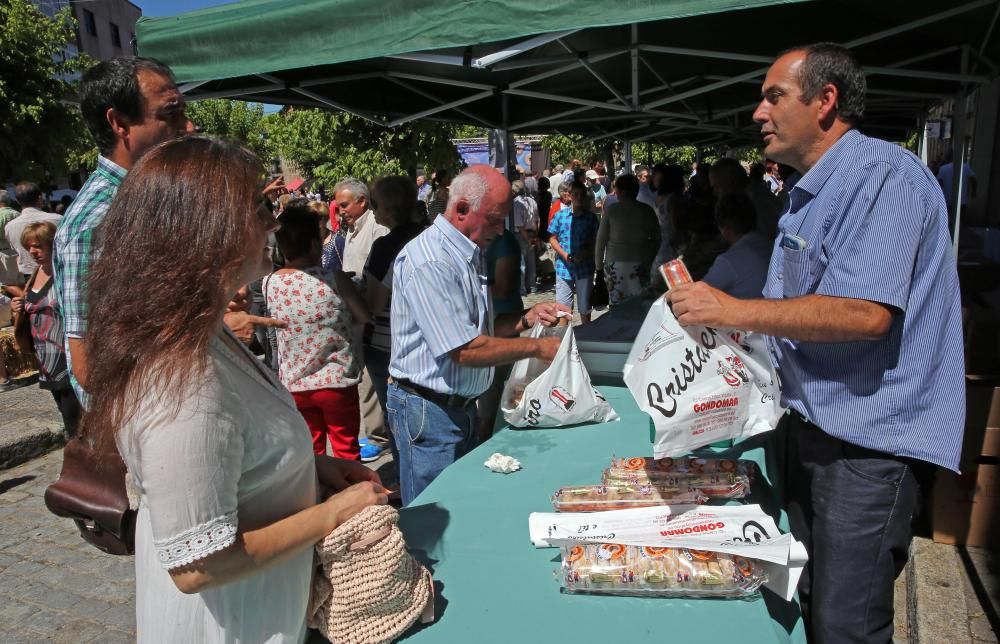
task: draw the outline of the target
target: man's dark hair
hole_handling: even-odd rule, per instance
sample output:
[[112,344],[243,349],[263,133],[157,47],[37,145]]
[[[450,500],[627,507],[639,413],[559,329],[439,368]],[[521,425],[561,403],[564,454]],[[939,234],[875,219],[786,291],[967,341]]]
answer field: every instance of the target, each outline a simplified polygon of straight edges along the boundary
[[108,108],[115,108],[131,120],[140,120],[143,112],[143,98],[140,91],[138,76],[139,70],[146,70],[173,79],[173,73],[166,65],[153,59],[137,57],[117,57],[99,63],[85,72],[82,77],[80,88],[80,104],[84,120],[102,155],[109,155],[114,148],[117,139],[106,117]]
[[642,173],[643,172],[648,172],[649,168],[645,165],[644,164],[640,164],[635,167],[635,174],[636,176]]
[[799,69],[798,81],[802,91],[800,100],[807,102],[815,98],[826,84],[833,84],[838,89],[837,115],[840,119],[853,125],[860,122],[864,114],[867,86],[864,71],[850,50],[835,43],[823,42],[804,46],[794,47],[784,51],[780,55],[801,51],[806,55]]
[[308,254],[313,249],[313,242],[321,241],[320,228],[320,220],[317,214],[307,206],[297,204],[287,206],[278,218],[280,226],[275,232],[275,236],[279,249],[287,260],[295,260]]
[[15,190],[15,198],[22,207],[35,207],[43,194],[41,189],[38,184],[31,182],[21,182],[16,185]]
[[728,228],[741,236],[756,230],[756,211],[752,200],[745,193],[734,193],[723,196],[716,205],[715,216],[716,225],[721,229]]
[[614,189],[619,196],[626,196],[633,201],[637,198],[640,188],[640,184],[636,176],[632,174],[623,174],[614,179],[613,185]]

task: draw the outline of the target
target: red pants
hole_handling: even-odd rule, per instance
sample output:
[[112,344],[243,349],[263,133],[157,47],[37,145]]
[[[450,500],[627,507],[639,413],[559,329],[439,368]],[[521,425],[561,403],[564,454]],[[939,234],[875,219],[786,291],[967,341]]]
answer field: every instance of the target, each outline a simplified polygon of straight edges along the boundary
[[326,454],[326,440],[328,435],[333,449],[333,456],[351,460],[360,460],[360,449],[358,439],[360,428],[360,414],[358,390],[357,385],[338,389],[325,389],[292,393],[296,405],[306,422],[312,434],[314,450],[315,454]]

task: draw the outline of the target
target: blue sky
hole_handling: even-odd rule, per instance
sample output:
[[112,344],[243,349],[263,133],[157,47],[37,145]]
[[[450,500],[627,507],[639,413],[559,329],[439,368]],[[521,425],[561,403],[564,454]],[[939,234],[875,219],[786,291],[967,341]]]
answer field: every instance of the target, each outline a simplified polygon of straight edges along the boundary
[[132,0],[132,2],[141,8],[144,16],[157,17],[174,15],[185,12],[218,5],[223,4],[227,4],[233,0]]

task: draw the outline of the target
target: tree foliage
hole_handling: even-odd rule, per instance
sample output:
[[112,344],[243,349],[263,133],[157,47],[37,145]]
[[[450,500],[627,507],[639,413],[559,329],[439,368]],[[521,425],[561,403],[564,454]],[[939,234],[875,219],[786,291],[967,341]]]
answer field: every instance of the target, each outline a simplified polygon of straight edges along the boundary
[[270,128],[271,138],[280,156],[295,162],[314,183],[330,186],[348,176],[367,181],[393,174],[414,174],[418,166],[452,168],[459,166],[460,159],[452,141],[454,126],[428,121],[411,123],[395,128],[385,128],[366,120],[349,114],[322,110],[296,108],[286,110],[275,116]]
[[75,76],[92,62],[86,55],[68,56],[64,48],[73,40],[75,23],[67,6],[52,19],[45,15],[28,0],[3,0],[0,4],[0,178],[44,180],[46,176],[57,177],[77,168],[80,160],[95,157],[92,152],[93,146],[78,109],[71,100],[75,93]]
[[276,147],[270,136],[271,121],[264,113],[263,104],[226,99],[209,99],[189,103],[187,107],[187,116],[198,128],[200,132],[241,143],[254,152],[265,165],[269,164],[276,151]]

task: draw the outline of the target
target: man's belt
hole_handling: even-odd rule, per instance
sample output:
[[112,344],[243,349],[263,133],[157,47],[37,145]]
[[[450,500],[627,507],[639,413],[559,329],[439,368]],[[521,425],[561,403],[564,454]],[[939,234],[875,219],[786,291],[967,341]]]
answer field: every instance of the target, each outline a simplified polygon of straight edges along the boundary
[[421,397],[442,407],[455,407],[464,408],[472,404],[477,400],[478,396],[469,398],[457,395],[443,394],[413,383],[409,380],[392,378],[392,382],[401,388],[411,393]]

